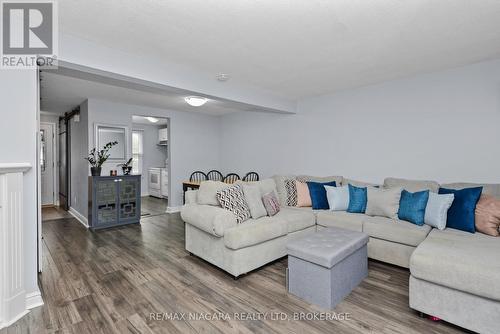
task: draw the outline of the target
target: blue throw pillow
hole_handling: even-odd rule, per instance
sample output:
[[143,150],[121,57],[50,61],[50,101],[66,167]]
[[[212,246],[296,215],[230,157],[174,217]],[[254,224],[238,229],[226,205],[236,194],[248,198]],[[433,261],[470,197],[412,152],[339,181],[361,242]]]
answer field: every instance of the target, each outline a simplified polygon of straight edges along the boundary
[[400,203],[398,214],[399,219],[407,221],[420,226],[424,225],[424,221],[426,208],[429,197],[429,191],[422,191],[413,193],[403,190],[401,194]]
[[365,213],[367,204],[367,187],[356,187],[349,184],[349,205],[346,212],[353,213]]
[[469,188],[458,190],[439,188],[439,194],[454,194],[454,200],[447,214],[447,227],[465,231],[472,233],[475,233],[475,209],[482,192],[483,187],[477,187],[473,188]]
[[326,190],[324,186],[332,186],[336,187],[336,181],[325,183],[311,182],[307,182],[312,204],[312,208],[315,210],[328,210],[329,207]]

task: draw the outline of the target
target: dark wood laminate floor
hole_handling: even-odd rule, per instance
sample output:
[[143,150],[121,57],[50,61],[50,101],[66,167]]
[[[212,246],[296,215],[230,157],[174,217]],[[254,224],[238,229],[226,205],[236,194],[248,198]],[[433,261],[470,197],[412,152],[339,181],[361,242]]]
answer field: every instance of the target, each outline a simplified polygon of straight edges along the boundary
[[[286,293],[285,286],[286,259],[280,260],[235,281],[227,274],[198,258],[189,255],[184,249],[184,226],[179,216],[165,214],[142,219],[142,224],[116,228],[92,233],[72,218],[47,221],[43,223],[43,272],[40,276],[40,285],[45,305],[34,310],[25,317],[0,333],[250,333],[460,333],[461,329],[442,322],[435,322],[421,318],[408,307],[408,270],[372,261],[369,264],[369,277],[334,310],[338,313],[348,313],[351,319],[342,321],[254,319],[236,320],[234,313],[254,317],[267,312],[292,317],[303,312],[326,312]],[[219,316],[211,321],[174,319],[153,320],[150,313],[163,313],[176,312]],[[225,319],[219,312],[230,314],[230,319]]]
[[167,199],[163,199],[157,198],[150,196],[144,196],[146,197],[141,197],[141,215],[144,217],[165,214],[166,212],[168,203]]

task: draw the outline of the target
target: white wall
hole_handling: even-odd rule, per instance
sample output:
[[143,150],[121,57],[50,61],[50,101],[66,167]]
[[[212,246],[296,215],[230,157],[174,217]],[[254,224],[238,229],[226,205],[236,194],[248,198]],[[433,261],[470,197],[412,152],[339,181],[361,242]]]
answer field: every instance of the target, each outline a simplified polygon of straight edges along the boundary
[[132,126],[132,130],[143,130],[143,171],[141,179],[141,196],[145,196],[149,195],[148,184],[148,169],[154,167],[165,167],[165,161],[167,158],[168,151],[167,146],[161,146],[157,145],[158,141],[158,131],[160,127],[155,125],[139,124],[134,123]]
[[23,179],[24,184],[23,219],[25,258],[25,288],[27,294],[35,294],[39,292],[37,280],[37,195],[36,170],[37,166],[36,155],[36,138],[38,129],[37,110],[37,78],[35,70],[0,70],[0,115],[2,120],[0,124],[0,140],[1,146],[0,163],[30,163],[33,167],[25,175]]
[[[219,144],[220,128],[220,121],[218,117],[209,116],[198,113],[191,113],[136,106],[95,99],[88,99],[88,147],[89,151],[95,144],[94,127],[95,123],[107,124],[124,125],[131,129],[133,128],[132,115],[145,115],[170,119],[170,141],[169,146],[170,178],[169,207],[174,208],[182,205],[182,181],[188,179],[191,172],[195,170],[220,169],[220,148]],[[103,175],[108,175],[110,169],[117,169],[114,163],[103,166]],[[84,160],[82,164],[88,176],[90,172],[88,164]],[[131,139],[129,130],[129,149],[131,144]]]
[[266,176],[276,173],[307,173],[320,175],[337,174],[368,181],[380,182],[387,176],[434,179],[441,182],[454,181],[500,182],[500,155],[498,149],[500,138],[500,61],[492,61],[436,73],[423,75],[310,99],[299,102],[299,115],[236,114],[223,117],[221,144],[223,154],[221,164],[226,171],[244,172],[254,169]]

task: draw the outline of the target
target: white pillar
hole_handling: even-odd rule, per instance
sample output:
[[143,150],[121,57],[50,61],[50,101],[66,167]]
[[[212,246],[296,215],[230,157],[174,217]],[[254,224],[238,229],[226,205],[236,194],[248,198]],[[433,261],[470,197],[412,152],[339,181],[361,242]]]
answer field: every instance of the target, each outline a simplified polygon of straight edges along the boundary
[[16,164],[0,164],[0,328],[8,326],[16,321],[27,313],[24,268],[25,264],[24,237],[23,233],[24,229],[23,214],[23,174],[31,168],[30,163],[18,163]]

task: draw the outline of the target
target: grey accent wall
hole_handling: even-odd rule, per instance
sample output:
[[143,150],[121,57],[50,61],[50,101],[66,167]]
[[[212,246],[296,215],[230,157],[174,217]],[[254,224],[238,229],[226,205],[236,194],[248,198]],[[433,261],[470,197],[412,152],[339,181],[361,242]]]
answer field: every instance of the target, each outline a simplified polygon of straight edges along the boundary
[[427,74],[300,101],[297,115],[273,115],[253,113],[241,113],[222,117],[222,135],[220,141],[224,170],[243,173],[254,168],[265,176],[277,173],[302,173],[322,175],[338,174],[367,181],[380,182],[387,176],[432,179],[442,182],[462,181],[500,183],[500,156],[497,151],[500,140],[500,59],[446,71]]
[[141,179],[141,196],[145,196],[149,195],[148,184],[148,169],[154,167],[165,167],[165,161],[167,158],[168,150],[167,146],[161,146],[157,145],[158,141],[158,134],[159,126],[133,123],[132,126],[132,130],[143,130],[143,144],[144,148],[143,163],[143,173]]
[[90,167],[88,163],[84,158],[88,155],[89,149],[89,139],[88,135],[89,121],[89,114],[88,101],[86,101],[80,105],[80,121],[76,123],[73,117],[70,122],[71,140],[70,145],[71,149],[70,166],[70,192],[71,196],[70,203],[70,207],[74,209],[85,217],[88,217],[88,175],[90,175]]

